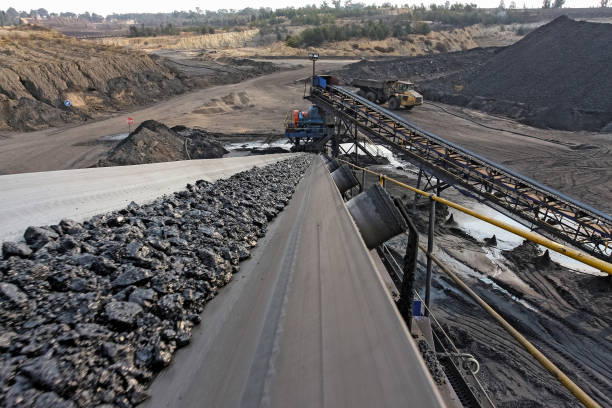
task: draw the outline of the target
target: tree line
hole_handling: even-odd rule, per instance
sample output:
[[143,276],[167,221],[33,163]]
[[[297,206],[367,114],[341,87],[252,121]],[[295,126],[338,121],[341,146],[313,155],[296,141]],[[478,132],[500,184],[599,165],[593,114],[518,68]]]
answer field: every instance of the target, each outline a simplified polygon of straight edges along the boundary
[[196,32],[200,34],[215,34],[215,30],[212,26],[191,27],[187,29],[183,28],[178,28],[169,23],[167,24],[162,24],[158,27],[148,27],[143,24],[139,26],[134,25],[130,25],[128,36],[131,37],[149,37],[162,36],[177,35],[185,31]]
[[383,40],[392,36],[398,38],[402,38],[410,34],[428,34],[431,30],[430,26],[426,23],[422,22],[398,22],[390,26],[382,20],[374,22],[371,21],[365,24],[360,25],[356,24],[344,25],[329,24],[303,30],[300,34],[287,36],[285,40],[285,44],[291,47],[317,46],[325,42],[345,41],[358,38],[366,38],[372,40]]

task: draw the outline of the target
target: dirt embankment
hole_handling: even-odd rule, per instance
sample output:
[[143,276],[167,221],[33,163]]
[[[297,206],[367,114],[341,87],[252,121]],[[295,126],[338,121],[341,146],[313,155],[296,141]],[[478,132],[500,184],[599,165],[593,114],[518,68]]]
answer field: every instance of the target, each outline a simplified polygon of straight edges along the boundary
[[382,72],[385,76],[412,79],[416,82],[426,99],[478,109],[486,112],[504,115],[536,127],[569,130],[610,131],[612,127],[612,98],[608,97],[612,84],[612,24],[606,24],[574,21],[566,17],[560,17],[550,23],[537,29],[513,45],[500,49],[472,50],[464,52],[394,60],[387,63],[366,62],[351,66],[338,74],[343,77],[350,78],[369,76]]
[[[22,29],[0,30],[0,130],[33,130],[91,118],[137,105],[147,104],[185,91],[186,87],[173,71],[159,64],[146,55],[66,37],[59,33],[38,29]],[[70,101],[71,107],[64,106],[66,100]]]
[[218,158],[229,152],[212,136],[202,131],[181,126],[170,128],[161,123],[148,119],[126,138],[114,147],[105,158],[99,161],[98,166],[119,166],[183,160]]

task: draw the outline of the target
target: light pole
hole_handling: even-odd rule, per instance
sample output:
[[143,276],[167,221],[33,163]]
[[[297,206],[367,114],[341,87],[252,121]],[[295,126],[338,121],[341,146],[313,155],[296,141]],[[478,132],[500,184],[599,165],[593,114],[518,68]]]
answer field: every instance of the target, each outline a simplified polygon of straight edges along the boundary
[[310,52],[308,55],[309,59],[312,61],[313,65],[313,71],[312,76],[314,81],[315,73],[315,63],[317,59],[318,61],[319,55],[319,54],[315,52]]

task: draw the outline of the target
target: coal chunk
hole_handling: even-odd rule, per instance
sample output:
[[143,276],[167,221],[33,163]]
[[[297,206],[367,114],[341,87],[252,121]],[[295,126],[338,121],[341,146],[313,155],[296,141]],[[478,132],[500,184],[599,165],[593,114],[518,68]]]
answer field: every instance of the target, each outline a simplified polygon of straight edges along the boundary
[[146,308],[150,308],[157,299],[157,293],[153,289],[145,288],[137,288],[129,295],[129,301],[137,304],[141,306]]
[[142,313],[142,308],[136,303],[120,301],[115,301],[107,304],[105,308],[105,314],[111,323],[121,326],[133,326],[137,317]]
[[4,298],[8,300],[15,305],[21,307],[27,306],[28,298],[16,285],[9,283],[0,282],[0,295]]
[[37,250],[39,249],[49,242],[58,238],[59,236],[56,232],[50,229],[39,227],[35,227],[31,226],[26,229],[24,235],[25,241],[32,249]]
[[183,312],[183,305],[184,301],[183,297],[179,294],[169,294],[164,296],[157,302],[157,306],[160,314],[164,317],[174,319],[180,318]]
[[25,375],[37,386],[46,390],[59,391],[61,392],[65,388],[63,376],[59,369],[58,363],[56,359],[45,356],[41,356],[33,359],[21,368],[21,372]]
[[47,408],[51,407],[56,408],[76,408],[75,402],[65,400],[60,397],[54,392],[47,392],[38,396],[35,403],[33,407],[36,408]]
[[31,256],[33,252],[29,246],[23,243],[19,243],[7,241],[2,244],[3,259],[7,259],[13,256],[17,256],[22,258],[26,258]]
[[149,270],[136,267],[132,266],[128,266],[126,271],[120,275],[114,280],[111,282],[111,286],[114,288],[124,287],[136,284],[140,284],[146,281],[151,278],[152,274]]

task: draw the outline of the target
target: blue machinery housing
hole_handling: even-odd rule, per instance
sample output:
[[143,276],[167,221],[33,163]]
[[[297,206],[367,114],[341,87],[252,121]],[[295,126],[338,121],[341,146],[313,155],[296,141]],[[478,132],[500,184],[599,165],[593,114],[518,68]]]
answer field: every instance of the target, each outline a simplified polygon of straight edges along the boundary
[[[452,186],[544,235],[558,238],[601,259],[608,261],[612,260],[612,217],[554,190],[429,132],[340,86],[332,85],[333,79],[327,76],[315,76],[308,99],[326,114],[334,118],[336,137],[342,134],[341,125],[345,128],[345,135],[361,132],[373,139],[392,148],[405,159],[446,185],[437,185],[438,190]],[[335,140],[336,145],[343,140]]]

